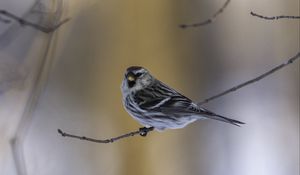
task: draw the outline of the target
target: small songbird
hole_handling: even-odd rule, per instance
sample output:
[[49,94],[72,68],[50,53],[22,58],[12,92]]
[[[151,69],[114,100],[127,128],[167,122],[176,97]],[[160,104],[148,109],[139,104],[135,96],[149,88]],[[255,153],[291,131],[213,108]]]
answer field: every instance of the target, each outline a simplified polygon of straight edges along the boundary
[[222,116],[214,113],[199,106],[191,100],[165,84],[158,80],[153,76],[145,68],[137,66],[133,66],[128,68],[127,69],[122,84],[121,89],[123,97],[123,104],[128,113],[141,124],[146,127],[151,127],[159,131],[167,129],[175,129],[182,128],[191,123],[197,120],[204,119],[213,119],[239,126],[239,125],[245,123]]

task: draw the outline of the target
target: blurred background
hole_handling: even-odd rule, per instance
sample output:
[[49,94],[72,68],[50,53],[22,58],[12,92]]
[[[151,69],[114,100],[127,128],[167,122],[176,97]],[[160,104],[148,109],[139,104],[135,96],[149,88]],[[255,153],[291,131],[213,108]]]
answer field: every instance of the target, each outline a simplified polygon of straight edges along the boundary
[[140,125],[127,114],[122,105],[120,87],[124,72],[129,65],[140,65],[146,67],[156,77],[196,101],[200,101],[261,74],[298,53],[300,49],[300,20],[286,20],[266,21],[249,15],[250,10],[267,16],[286,15],[300,15],[299,0],[232,1],[214,23],[199,28],[181,29],[178,24],[199,22],[208,18],[223,5],[224,0],[187,0],[183,1],[165,0],[140,1],[136,0],[87,0],[83,1],[75,0],[0,0],[0,8],[42,25],[52,25],[67,17],[73,18],[53,33],[45,34],[29,27],[21,27],[15,20],[7,24],[0,23],[0,175],[80,175],[84,174],[127,175],[141,174],[178,175],[184,174],[193,175],[299,175],[299,61],[256,83],[204,105],[204,107],[222,115],[234,118],[247,123],[240,128],[219,122],[208,120],[194,123],[183,129],[160,132],[152,132],[146,137],[133,137],[110,144],[98,144],[61,137],[57,132],[58,128],[70,133],[103,139],[138,129]]

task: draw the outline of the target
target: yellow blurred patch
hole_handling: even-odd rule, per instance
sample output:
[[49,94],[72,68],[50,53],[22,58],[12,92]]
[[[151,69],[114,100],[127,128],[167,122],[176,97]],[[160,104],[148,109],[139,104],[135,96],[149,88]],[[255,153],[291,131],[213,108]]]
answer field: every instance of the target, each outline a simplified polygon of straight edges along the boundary
[[130,81],[135,81],[135,77],[131,75],[130,75],[126,78]]

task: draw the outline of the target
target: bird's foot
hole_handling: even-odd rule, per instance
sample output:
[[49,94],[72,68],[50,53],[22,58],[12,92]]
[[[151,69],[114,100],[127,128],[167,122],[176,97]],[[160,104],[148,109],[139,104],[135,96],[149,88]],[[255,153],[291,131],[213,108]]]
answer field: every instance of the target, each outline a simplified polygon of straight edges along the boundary
[[140,134],[140,135],[144,137],[147,136],[148,132],[155,130],[154,129],[154,127],[148,127],[150,128],[144,127],[143,128],[139,128]]

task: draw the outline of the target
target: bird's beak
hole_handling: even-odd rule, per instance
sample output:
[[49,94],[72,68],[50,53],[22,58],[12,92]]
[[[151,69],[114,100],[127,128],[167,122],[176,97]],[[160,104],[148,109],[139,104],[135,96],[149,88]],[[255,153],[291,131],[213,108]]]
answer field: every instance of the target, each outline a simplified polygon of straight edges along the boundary
[[128,73],[126,77],[127,79],[127,80],[131,82],[136,80],[135,76],[131,73],[129,73],[129,75]]
[[126,78],[130,81],[135,81],[135,78],[133,76],[129,76]]

